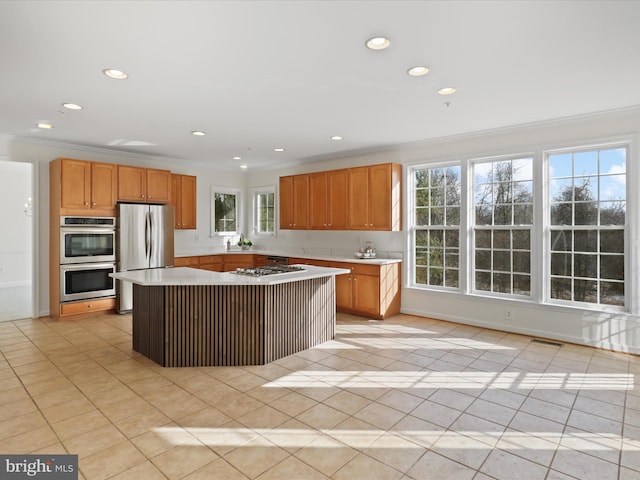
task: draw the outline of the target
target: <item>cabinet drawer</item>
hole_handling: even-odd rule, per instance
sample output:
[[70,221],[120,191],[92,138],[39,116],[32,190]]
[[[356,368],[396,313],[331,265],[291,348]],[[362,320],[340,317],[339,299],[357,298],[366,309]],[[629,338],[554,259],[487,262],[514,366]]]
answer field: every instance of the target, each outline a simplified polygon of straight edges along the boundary
[[229,263],[233,263],[246,264],[252,265],[254,261],[254,254],[226,254],[222,257],[224,257],[224,262],[225,264]]
[[115,309],[116,300],[114,296],[113,298],[100,299],[78,302],[60,304],[60,315],[72,315],[97,311]]
[[200,256],[199,259],[199,266],[208,265],[222,264],[224,258],[220,255],[210,255],[208,256]]
[[199,269],[204,270],[217,272],[221,272],[223,271],[223,267],[222,263],[217,263],[219,264],[208,264],[202,265],[202,263],[199,267]]
[[356,264],[352,264],[352,273],[367,275],[379,276],[380,272],[380,268],[379,265],[363,264]]
[[311,260],[305,258],[293,257],[288,257],[288,263],[291,265],[298,264],[302,264],[311,265]]
[[174,260],[174,266],[176,267],[193,266],[198,266],[199,264],[199,257],[195,256],[191,257],[176,257]]
[[349,269],[351,273],[356,274],[378,276],[380,275],[380,265],[365,264],[359,263],[335,262],[331,262],[330,267]]

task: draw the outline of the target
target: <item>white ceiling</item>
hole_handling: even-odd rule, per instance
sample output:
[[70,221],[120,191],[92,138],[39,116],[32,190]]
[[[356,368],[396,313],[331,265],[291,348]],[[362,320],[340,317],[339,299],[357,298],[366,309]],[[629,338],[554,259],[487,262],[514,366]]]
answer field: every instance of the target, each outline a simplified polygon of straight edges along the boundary
[[[179,159],[222,168],[237,168],[241,162],[253,169],[306,160],[335,157],[407,143],[630,106],[640,105],[640,1],[309,1],[0,1],[0,134],[99,147]],[[389,36],[393,44],[386,51],[374,52],[364,48],[366,39],[379,33]],[[101,74],[106,67],[127,71],[129,79],[117,82]],[[412,78],[405,73],[412,65],[426,65],[432,70],[426,77]],[[459,93],[445,98],[435,92],[443,86],[455,86]],[[63,111],[62,102],[76,102],[85,108],[80,111]],[[48,132],[34,126],[45,119],[56,127]],[[192,137],[191,130],[206,130],[205,137]],[[330,141],[331,135],[343,135],[343,142]],[[274,147],[286,147],[285,153],[275,153]]]

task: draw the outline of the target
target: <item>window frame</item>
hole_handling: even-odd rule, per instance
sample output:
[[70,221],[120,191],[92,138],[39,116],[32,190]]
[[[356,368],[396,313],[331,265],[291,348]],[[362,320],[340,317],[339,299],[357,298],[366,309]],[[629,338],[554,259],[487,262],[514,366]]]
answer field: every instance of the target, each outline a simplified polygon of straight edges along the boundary
[[[631,312],[633,280],[631,274],[632,256],[631,245],[629,239],[631,234],[630,219],[632,215],[636,218],[637,214],[633,203],[634,197],[629,187],[630,183],[632,166],[633,142],[629,140],[622,140],[618,142],[599,143],[569,147],[548,149],[543,150],[543,159],[544,189],[542,193],[545,206],[544,231],[543,237],[544,247],[544,264],[543,303],[549,305],[600,311]],[[624,225],[601,225],[599,219],[596,225],[582,225],[573,223],[568,225],[553,225],[551,217],[551,193],[550,156],[557,155],[596,152],[615,149],[625,149],[625,155],[625,218]],[[600,303],[600,295],[597,302],[590,302],[575,300],[567,300],[552,297],[552,257],[555,251],[551,250],[551,240],[552,232],[564,230],[581,231],[597,230],[599,238],[600,232],[623,229],[623,253],[624,276],[621,282],[624,286],[623,305]],[[572,174],[571,179],[586,177],[587,175],[576,176],[572,166]],[[595,280],[599,284],[602,280],[599,269]],[[597,177],[608,176],[598,171]],[[573,274],[568,278],[575,280],[577,276]],[[600,204],[601,200],[599,195],[595,202]],[[592,255],[600,255],[602,252],[596,252]]]
[[[465,279],[466,271],[464,264],[466,256],[465,251],[465,244],[463,240],[463,232],[465,221],[465,196],[464,187],[465,169],[463,163],[458,160],[452,160],[411,166],[408,170],[408,178],[411,184],[409,199],[409,242],[411,267],[410,272],[409,285],[414,288],[443,291],[462,292],[466,283]],[[460,173],[460,184],[459,221],[458,225],[447,225],[445,220],[444,225],[417,225],[416,220],[418,206],[416,200],[415,173],[419,170],[433,170],[441,168],[445,169],[458,166]],[[432,231],[431,230],[458,231],[458,287],[447,286],[445,281],[443,285],[416,283],[416,268],[417,264],[416,247],[416,239],[419,231]],[[443,256],[446,255],[446,248],[443,247]]]
[[[587,313],[594,312],[616,314],[637,314],[640,310],[640,302],[634,292],[640,267],[640,254],[636,252],[632,240],[640,236],[640,204],[640,189],[630,187],[640,184],[640,169],[633,164],[640,154],[637,135],[620,135],[599,138],[591,142],[555,142],[541,143],[529,149],[478,156],[471,154],[452,156],[446,159],[415,161],[405,166],[405,212],[404,216],[406,228],[405,238],[407,266],[404,276],[407,289],[445,295],[462,295],[488,301],[504,301],[528,304],[549,308],[566,309]],[[625,291],[624,306],[579,302],[555,301],[550,298],[550,216],[548,154],[561,152],[626,148],[626,208],[624,242],[624,279]],[[473,174],[472,162],[491,159],[515,158],[529,156],[533,158],[533,223],[531,227],[531,283],[530,296],[518,296],[474,290],[474,248],[473,229],[475,212],[474,205]],[[462,200],[460,240],[460,289],[447,289],[416,283],[415,224],[416,192],[414,186],[415,170],[431,168],[458,163],[462,166]]]
[[[469,261],[469,270],[470,274],[469,283],[470,293],[481,296],[517,299],[528,301],[533,301],[536,291],[535,284],[537,278],[533,260],[535,253],[536,219],[536,212],[535,155],[531,152],[469,159],[468,164],[469,171],[468,180],[468,188],[469,196],[467,204],[469,209],[469,237],[468,241],[470,246]],[[475,169],[477,165],[489,163],[493,164],[501,162],[518,160],[531,160],[531,166],[531,184],[531,223],[519,224],[513,223],[497,224],[493,221],[489,224],[476,224],[476,180]],[[501,231],[510,232],[510,248],[497,248],[493,246],[487,249],[490,253],[491,265],[490,270],[482,269],[482,271],[490,273],[492,290],[479,290],[476,285],[476,255],[477,231],[489,231],[493,240],[494,232]],[[517,252],[522,250],[513,247],[513,231],[529,230],[529,294],[514,293],[514,276],[521,272],[516,272],[513,268],[513,252]],[[509,271],[496,270],[493,266],[494,254],[496,250],[511,252],[511,267]],[[493,278],[495,273],[510,275],[511,292],[501,292],[493,289]],[[509,204],[513,207],[518,204],[512,198]],[[503,181],[493,181],[491,185],[498,183],[507,183]],[[493,207],[504,204],[492,202]],[[512,184],[519,180],[512,179],[508,182]],[[511,215],[512,221],[515,214],[512,208]]]
[[[210,206],[211,210],[210,217],[210,237],[237,235],[240,235],[242,231],[242,190],[235,188],[216,186],[211,186],[210,191]],[[216,228],[215,205],[216,194],[235,195],[236,199],[235,208],[235,219],[236,227],[234,231],[229,230],[223,231],[217,231]]]
[[[277,195],[275,186],[269,186],[265,187],[252,188],[253,234],[257,236],[273,237],[276,236],[278,215],[277,208]],[[260,223],[261,219],[260,214],[260,197],[263,195],[273,195],[273,216],[272,220],[273,224],[273,231],[262,231],[260,228]]]

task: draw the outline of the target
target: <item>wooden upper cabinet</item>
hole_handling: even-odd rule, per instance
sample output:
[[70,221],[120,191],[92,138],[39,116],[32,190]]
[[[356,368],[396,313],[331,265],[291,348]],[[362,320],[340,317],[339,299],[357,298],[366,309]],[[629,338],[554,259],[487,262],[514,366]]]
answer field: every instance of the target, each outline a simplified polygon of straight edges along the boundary
[[118,167],[118,201],[141,202],[146,202],[146,174],[144,168],[120,165]]
[[286,176],[284,177],[280,177],[279,182],[279,207],[280,213],[279,217],[280,225],[280,229],[293,229],[293,176]]
[[171,172],[167,170],[150,169],[146,169],[146,197],[148,202],[157,203],[169,203],[171,199]]
[[150,169],[120,165],[118,167],[118,201],[149,203],[169,203],[171,198],[171,172],[167,170]]
[[299,175],[280,177],[280,186],[279,190],[280,204],[280,229],[305,229],[309,228],[309,175],[305,174]]
[[87,161],[71,159],[60,159],[60,166],[61,196],[61,208],[66,209],[89,209],[91,198],[91,162]]
[[65,158],[59,160],[60,176],[60,213],[74,215],[86,213],[105,215],[114,214],[116,205],[116,165]]
[[327,172],[327,182],[328,202],[327,209],[329,217],[328,222],[329,228],[333,230],[343,230],[347,228],[348,198],[348,169],[336,170]]
[[309,228],[314,229],[345,230],[347,225],[347,170],[343,169],[309,174]]
[[309,202],[309,175],[295,175],[293,181],[293,193],[294,197],[293,214],[293,227],[296,229],[307,229],[309,224],[308,214],[309,208],[308,204]]
[[[399,218],[394,221],[393,207],[395,202],[400,202],[400,197],[396,201],[393,197],[393,188],[397,187],[399,191],[399,182],[400,176],[398,173],[398,180],[394,186],[392,171],[393,167],[391,164],[383,164],[369,167],[369,229],[380,230],[394,230],[393,225],[394,222],[399,222]],[[397,224],[395,229],[399,230],[398,226]]]
[[114,209],[116,205],[117,185],[117,166],[113,164],[99,163],[91,163],[91,208],[96,209]]
[[368,229],[369,225],[368,214],[369,216],[369,167],[364,167],[350,168],[348,172],[348,202],[349,206],[348,213],[348,229],[363,230]]
[[349,169],[348,192],[349,206],[348,229],[359,230],[377,230],[398,231],[402,229],[401,216],[401,180],[402,166],[395,164],[382,164],[370,166],[353,168]]
[[309,229],[327,229],[329,221],[329,213],[327,209],[328,200],[327,183],[327,171],[309,174]]
[[280,229],[370,230],[391,231],[401,231],[401,199],[402,169],[401,164],[383,164],[280,177]]
[[197,181],[195,176],[172,174],[171,179],[172,184],[171,203],[175,209],[175,223],[174,227],[177,229],[196,229],[196,185]]

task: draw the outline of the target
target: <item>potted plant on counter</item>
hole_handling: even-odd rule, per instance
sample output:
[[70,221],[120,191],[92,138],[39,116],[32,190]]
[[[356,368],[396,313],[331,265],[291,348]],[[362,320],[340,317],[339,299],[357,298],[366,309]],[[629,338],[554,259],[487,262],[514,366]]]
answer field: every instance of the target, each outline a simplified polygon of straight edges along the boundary
[[241,249],[242,250],[249,250],[252,245],[252,243],[249,239],[245,238],[241,235],[241,236],[237,244]]

